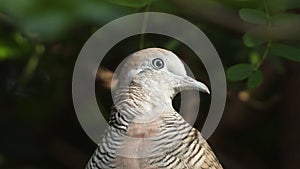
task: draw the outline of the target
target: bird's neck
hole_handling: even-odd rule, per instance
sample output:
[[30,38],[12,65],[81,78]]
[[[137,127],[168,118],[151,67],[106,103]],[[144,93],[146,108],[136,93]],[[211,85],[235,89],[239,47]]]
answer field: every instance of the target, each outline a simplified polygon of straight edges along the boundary
[[131,114],[133,119],[137,122],[142,121],[140,122],[150,121],[154,119],[160,115],[162,113],[166,111],[172,111],[173,109],[172,105],[172,101],[170,97],[165,95],[165,94],[158,89],[152,88],[147,88],[137,84],[133,83],[129,87],[123,88],[118,89],[115,96],[116,96],[114,100],[115,102],[115,107],[121,111],[126,111],[127,114]]

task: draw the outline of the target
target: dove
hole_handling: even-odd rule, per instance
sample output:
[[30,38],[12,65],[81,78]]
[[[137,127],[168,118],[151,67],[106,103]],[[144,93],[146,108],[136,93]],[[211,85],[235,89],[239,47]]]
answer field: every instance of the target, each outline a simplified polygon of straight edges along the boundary
[[222,169],[222,166],[214,153],[199,131],[191,126],[172,106],[172,99],[179,93],[184,90],[197,90],[201,92],[209,94],[209,89],[205,84],[187,76],[185,68],[181,60],[171,51],[159,48],[148,48],[136,52],[130,55],[126,60],[118,76],[118,81],[113,96],[114,105],[109,118],[109,124],[97,148],[86,166],[86,169]]

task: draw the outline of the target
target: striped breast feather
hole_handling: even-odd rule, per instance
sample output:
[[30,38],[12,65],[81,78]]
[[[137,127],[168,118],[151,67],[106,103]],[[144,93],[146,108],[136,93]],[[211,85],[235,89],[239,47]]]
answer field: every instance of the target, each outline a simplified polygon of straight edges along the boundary
[[191,169],[223,169],[217,158],[206,141],[203,138],[198,130],[192,127],[176,112],[162,115],[164,120],[164,127],[157,141],[160,141],[161,143],[156,149],[156,151],[164,152],[160,156],[152,157],[151,160],[151,164],[156,164],[157,168],[167,169],[171,169],[175,168],[182,169],[186,168]]
[[[191,132],[186,140],[185,140],[180,144],[172,150],[164,153],[163,155],[156,157],[153,158],[151,164],[156,164],[157,168],[164,169],[222,169],[222,167],[217,158],[206,141],[203,141],[202,138],[198,139],[194,136],[196,136],[200,134],[196,129],[192,129]],[[198,134],[193,134],[196,133]]]
[[190,151],[186,151],[185,156],[184,154],[186,160],[184,161],[188,164],[187,165],[194,169],[222,169],[222,167],[214,153],[209,145],[203,138],[198,130],[193,128],[190,133],[189,138],[186,139],[187,145],[186,149]]

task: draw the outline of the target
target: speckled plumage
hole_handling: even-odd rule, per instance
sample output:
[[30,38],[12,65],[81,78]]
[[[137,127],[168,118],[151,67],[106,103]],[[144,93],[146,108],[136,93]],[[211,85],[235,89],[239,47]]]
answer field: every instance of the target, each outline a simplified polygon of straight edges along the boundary
[[[221,165],[208,144],[202,137],[200,132],[188,124],[172,107],[172,98],[179,92],[183,90],[192,89],[198,90],[209,93],[208,88],[203,84],[187,76],[183,65],[176,55],[169,51],[157,48],[149,48],[137,52],[131,55],[125,63],[119,77],[118,86],[115,91],[114,100],[115,105],[110,117],[110,125],[107,129],[102,140],[86,167],[86,169],[109,169],[113,168],[120,169],[222,169]],[[160,62],[156,67],[152,61],[157,58],[164,63],[162,67]]]

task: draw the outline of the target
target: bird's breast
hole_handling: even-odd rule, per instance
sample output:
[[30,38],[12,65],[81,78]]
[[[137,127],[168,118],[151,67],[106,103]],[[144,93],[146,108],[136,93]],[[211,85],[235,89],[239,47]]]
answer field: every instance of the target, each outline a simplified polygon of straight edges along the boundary
[[128,127],[125,137],[123,141],[123,147],[118,150],[118,154],[119,154],[116,160],[118,163],[117,167],[118,166],[126,166],[126,168],[135,169],[141,169],[139,168],[147,169],[149,169],[144,167],[147,166],[151,166],[147,163],[149,163],[148,157],[153,153],[152,150],[153,150],[156,143],[152,141],[152,139],[150,138],[156,137],[160,132],[160,127],[163,121],[158,118],[150,122],[144,123],[131,123]]

